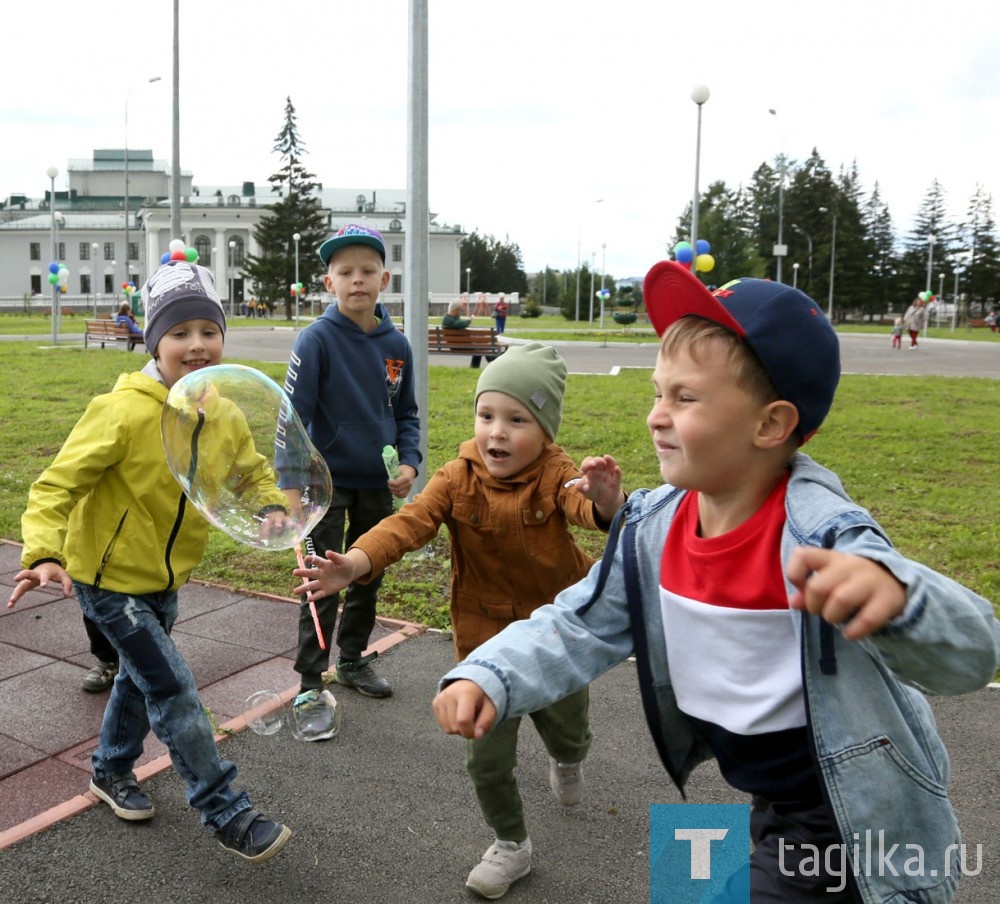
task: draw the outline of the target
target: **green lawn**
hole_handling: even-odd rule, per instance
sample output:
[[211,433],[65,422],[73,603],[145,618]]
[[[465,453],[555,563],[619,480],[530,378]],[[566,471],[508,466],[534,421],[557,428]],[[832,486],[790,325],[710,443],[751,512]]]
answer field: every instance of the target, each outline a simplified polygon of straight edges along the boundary
[[[1000,493],[996,493],[996,413],[1000,407],[1000,381],[972,378],[843,376],[832,414],[806,451],[840,475],[849,493],[874,513],[902,552],[952,576],[993,601],[1000,600]],[[114,352],[68,347],[39,351],[33,343],[0,342],[0,455],[0,537],[20,540],[19,521],[30,483],[51,459],[92,395],[109,389],[122,369],[138,367],[143,359]],[[627,489],[658,484],[658,472],[644,420],[652,397],[648,371],[626,370],[617,376],[571,376],[568,385],[560,441],[576,461],[588,454],[612,453],[621,461]],[[446,628],[449,568],[446,543],[440,539],[427,554],[417,552],[389,571],[381,592],[380,613]],[[208,552],[195,578],[239,588],[286,595],[295,585],[293,552],[267,553],[242,546],[213,530]],[[470,368],[430,367],[428,427],[430,471],[454,456],[458,443],[472,435],[473,394],[478,373]],[[240,361],[258,367],[281,384],[285,366]],[[581,541],[596,555],[600,548],[600,536],[581,534]]]

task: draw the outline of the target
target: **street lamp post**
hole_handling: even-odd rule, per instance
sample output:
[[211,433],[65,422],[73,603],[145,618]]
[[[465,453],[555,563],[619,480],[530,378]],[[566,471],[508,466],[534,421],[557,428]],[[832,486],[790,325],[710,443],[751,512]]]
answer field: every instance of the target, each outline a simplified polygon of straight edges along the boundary
[[935,315],[936,325],[940,327],[940,306],[943,299],[943,289],[945,277],[944,273],[939,273],[939,288],[938,297],[935,306]]
[[800,226],[793,223],[792,227],[806,238],[808,247],[807,274],[807,290],[811,295],[811,279],[813,259],[813,241],[811,235]]
[[832,216],[831,248],[830,253],[830,274],[829,281],[828,312],[827,310],[828,319],[832,325],[833,319],[833,308],[835,268],[836,241],[837,223],[837,215],[836,211],[829,211],[824,207],[819,207],[819,211],[824,213],[831,212]]
[[603,292],[605,288],[606,266],[606,243],[602,243],[602,263],[601,286],[602,294],[601,294],[600,317],[600,328],[603,332],[604,327],[605,307],[605,298]]
[[230,319],[234,317],[234,280],[233,276],[234,262],[234,253],[236,246],[235,240],[230,240],[228,244],[229,251],[228,260],[229,282]]
[[711,93],[706,85],[697,85],[692,89],[691,98],[697,105],[696,153],[695,162],[695,181],[692,208],[691,231],[692,259],[690,267],[692,273],[696,271],[697,248],[699,217],[700,191],[699,185],[700,179],[700,155],[702,108],[709,98]]
[[298,293],[299,275],[299,243],[301,238],[301,234],[297,232],[292,235],[295,245],[295,304],[296,308],[295,313],[295,320],[296,328],[300,327],[299,326],[300,298]]
[[596,251],[592,253],[590,271],[591,278],[590,291],[589,314],[589,323],[593,325],[594,317],[594,303],[595,291],[594,289],[595,275]]
[[[778,232],[776,244],[773,249],[774,255],[777,259],[776,268],[776,279],[777,283],[782,283],[783,259],[787,252],[787,248],[783,243],[783,222],[784,188],[786,165],[784,150],[782,140],[781,159],[781,166],[779,176]],[[777,118],[777,110],[770,107],[769,113]]]
[[955,271],[955,282],[953,302],[953,309],[951,327],[951,332],[954,332],[956,327],[957,312],[959,301],[959,279],[961,271],[961,268],[956,266]]
[[[50,166],[47,170],[51,185],[49,202],[50,208],[50,233],[52,262],[57,262],[55,203],[55,180],[59,173],[58,167]],[[58,344],[59,313],[58,296],[59,288],[57,284],[52,285],[52,345]]]
[[[130,267],[129,238],[130,225],[129,220],[129,167],[128,144],[128,105],[131,94],[134,89],[134,85],[126,94],[125,110],[124,177],[124,218],[125,224],[124,228],[125,246],[124,252],[125,268],[125,283],[131,283]],[[147,78],[147,83],[153,83],[161,80],[159,76]]]
[[470,295],[471,273],[471,267],[466,267],[466,274],[467,278],[466,285],[466,295],[468,296]]
[[797,261],[793,265],[793,288],[797,288],[798,270],[799,272],[800,265]]
[[94,294],[94,317],[97,318],[97,311],[99,302],[98,297],[99,293],[97,280],[98,276],[98,263],[100,247],[99,243],[94,242],[91,247],[93,260],[92,271],[92,279],[93,283],[92,287]]

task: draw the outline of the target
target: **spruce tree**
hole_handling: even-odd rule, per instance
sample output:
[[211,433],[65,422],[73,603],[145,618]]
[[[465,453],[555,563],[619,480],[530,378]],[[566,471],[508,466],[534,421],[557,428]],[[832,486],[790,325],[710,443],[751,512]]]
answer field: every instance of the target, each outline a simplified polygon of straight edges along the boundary
[[280,169],[269,177],[272,193],[279,198],[262,217],[254,232],[254,238],[260,250],[259,256],[247,256],[243,270],[252,281],[260,298],[273,310],[278,301],[283,299],[286,319],[293,320],[293,297],[291,288],[296,282],[296,249],[293,234],[300,234],[298,246],[298,282],[302,283],[308,293],[320,292],[324,270],[316,251],[326,235],[325,220],[319,197],[320,185],[302,163],[305,145],[298,132],[295,109],[289,96],[286,101],[284,122],[272,150],[280,155],[282,163]]

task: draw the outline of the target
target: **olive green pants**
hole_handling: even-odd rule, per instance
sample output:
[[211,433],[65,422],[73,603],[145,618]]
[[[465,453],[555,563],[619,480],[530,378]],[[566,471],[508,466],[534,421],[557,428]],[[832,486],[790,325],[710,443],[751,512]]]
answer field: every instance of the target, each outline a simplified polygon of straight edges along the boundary
[[[482,814],[499,840],[522,842],[528,837],[521,798],[514,773],[517,762],[517,741],[521,717],[506,720],[482,738],[466,741],[466,768],[473,783]],[[551,705],[529,715],[549,755],[561,763],[578,763],[586,758],[592,738],[589,727],[589,688],[584,688]]]

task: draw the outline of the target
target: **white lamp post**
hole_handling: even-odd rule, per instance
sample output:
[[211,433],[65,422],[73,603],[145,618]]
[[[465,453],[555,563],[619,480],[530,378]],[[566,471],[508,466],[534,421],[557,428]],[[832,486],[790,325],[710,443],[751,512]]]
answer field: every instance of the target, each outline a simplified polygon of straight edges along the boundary
[[832,325],[833,319],[833,307],[835,268],[837,218],[836,211],[829,211],[824,207],[819,207],[819,211],[824,213],[828,212],[832,212],[832,222],[830,264],[829,292],[828,301],[828,319]]
[[594,319],[594,301],[595,293],[594,289],[595,275],[596,251],[592,252],[590,269],[591,279],[590,291],[589,314],[589,322],[592,326]]
[[695,161],[695,179],[692,210],[691,233],[692,259],[690,268],[692,272],[696,271],[697,248],[699,217],[700,189],[700,155],[702,108],[710,96],[710,91],[706,85],[696,85],[691,92],[691,99],[697,106],[696,154]]
[[605,288],[606,266],[606,243],[602,243],[602,264],[601,287],[602,292],[601,296],[600,315],[600,328],[603,332],[604,327],[605,305],[605,300],[603,292]]
[[[50,195],[50,229],[51,251],[51,261],[56,263],[57,257],[55,208],[55,180],[59,173],[58,167],[50,166],[47,170],[47,174],[50,179],[51,186]],[[58,298],[59,288],[57,284],[53,284],[52,307],[52,344],[56,345],[58,341],[59,311]]]
[[97,318],[98,300],[99,291],[98,288],[98,263],[100,247],[99,243],[94,242],[91,247],[93,260],[92,271],[92,279],[93,283],[92,288],[94,295],[94,317]]
[[806,238],[808,247],[807,274],[807,291],[811,293],[811,280],[813,256],[813,241],[811,235],[798,225],[793,223],[792,227]]
[[234,281],[233,277],[234,261],[234,253],[236,246],[235,240],[230,240],[228,244],[229,252],[228,259],[229,281],[230,318],[234,317]]
[[800,264],[796,261],[793,265],[793,288],[797,288],[797,281]]
[[299,243],[301,238],[301,234],[297,232],[292,235],[295,246],[295,319],[296,329],[299,325],[300,298],[298,293],[299,273]]
[[[783,242],[783,221],[784,187],[786,164],[782,140],[781,159],[781,167],[779,177],[778,231],[777,242],[773,249],[773,253],[777,259],[776,268],[776,279],[777,283],[782,283],[783,261],[787,249]],[[771,107],[768,112],[777,118],[777,110]]]
[[936,302],[935,303],[935,315],[936,325],[940,327],[940,313],[941,309],[940,305],[943,300],[943,288],[945,276],[943,273],[939,273],[939,290]]
[[[130,203],[129,194],[129,167],[128,144],[128,105],[134,86],[126,94],[125,109],[124,178],[124,215],[125,225],[124,229],[125,243],[124,255],[125,263],[125,283],[131,283],[129,243],[129,207]],[[147,83],[153,83],[161,80],[159,76],[147,78]]]
[[957,312],[959,301],[959,281],[960,273],[962,272],[960,267],[956,266],[955,271],[955,282],[953,302],[953,309],[951,327],[951,332],[954,332],[956,327]]
[[471,267],[466,267],[466,274],[467,278],[466,285],[466,293],[467,297],[470,293],[471,273]]

